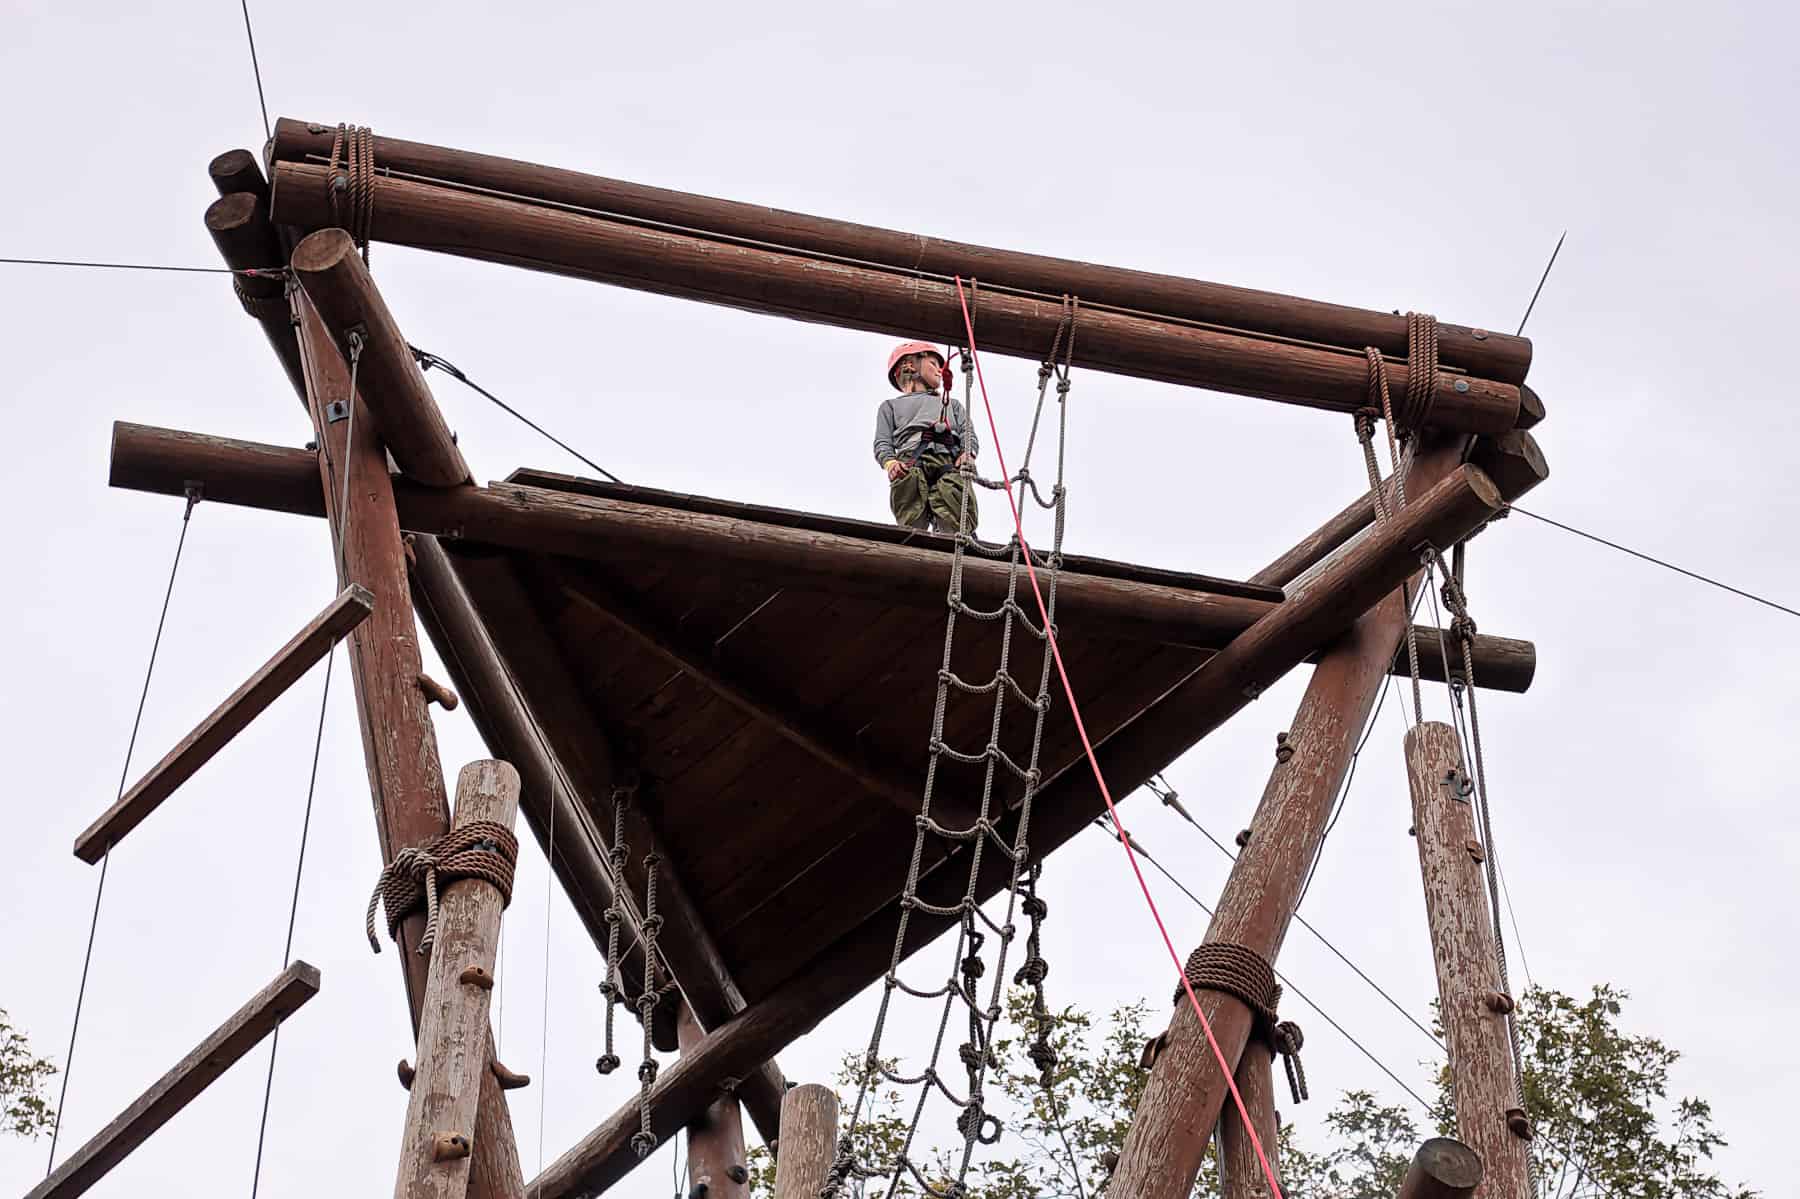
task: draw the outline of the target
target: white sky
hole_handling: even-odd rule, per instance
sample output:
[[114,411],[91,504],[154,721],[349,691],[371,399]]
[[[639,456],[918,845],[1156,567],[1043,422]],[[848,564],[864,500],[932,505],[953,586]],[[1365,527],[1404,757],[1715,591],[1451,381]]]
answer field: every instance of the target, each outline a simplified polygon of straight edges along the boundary
[[[354,5],[253,6],[272,115],[371,123],[376,131],[912,230],[1511,329],[1560,230],[1572,232],[1531,326],[1553,478],[1528,505],[1791,602],[1800,592],[1791,382],[1778,367],[1796,315],[1794,19],[1779,5],[1520,4],[1167,6],[814,4],[741,6]],[[1500,846],[1534,978],[1574,993],[1608,980],[1634,992],[1627,1022],[1684,1050],[1676,1085],[1714,1100],[1726,1177],[1774,1186],[1785,1170],[1792,1043],[1769,1032],[1791,1008],[1795,836],[1791,680],[1800,669],[1793,619],[1514,518],[1473,548],[1471,596],[1483,630],[1535,639],[1542,664],[1531,694],[1485,701]],[[108,425],[117,418],[297,445],[309,432],[275,364],[221,278],[0,266],[13,531],[0,633],[8,863],[0,878],[0,1001],[45,1055],[63,1059],[96,877],[69,844],[113,796],[181,505],[106,487]],[[376,275],[406,331],[631,481],[820,511],[883,517],[883,483],[865,448],[886,340],[377,246]],[[207,159],[262,138],[239,12],[233,4],[72,6],[9,0],[0,64],[13,167],[0,194],[0,255],[209,264]],[[276,971],[321,681],[315,671],[129,839],[112,861],[61,1149],[71,1152]],[[1091,374],[1075,386],[1070,549],[1241,577],[1262,565],[1355,493],[1360,469],[1347,419]],[[325,985],[284,1036],[261,1193],[278,1198],[387,1185],[404,1105],[392,1062],[411,1053],[392,957],[367,954],[360,914],[379,864],[346,678],[332,696],[296,944]],[[133,769],[154,760],[328,598],[333,586],[319,522],[205,504],[196,514]],[[546,918],[542,861],[531,850],[507,925],[503,1055],[539,1081],[513,1100],[527,1174],[629,1097],[632,1072],[597,1079],[600,959],[559,897]],[[1400,719],[1387,709],[1305,912],[1420,1014],[1434,992],[1400,762]],[[1115,844],[1088,833],[1050,863],[1052,998],[1099,1008],[1168,990],[1172,974]],[[95,1196],[247,1194],[265,1058],[258,1050],[92,1191]],[[1303,680],[1294,677],[1169,771],[1191,809],[1221,837],[1245,824]],[[1423,1039],[1298,930],[1283,968],[1416,1086],[1427,1080]],[[437,393],[481,479],[524,465],[580,468],[471,394],[440,382]],[[1291,1115],[1314,1126],[1340,1088],[1396,1089],[1298,1004],[1317,1101]],[[1135,832],[1209,900],[1225,877],[1218,853],[1141,796],[1130,804]],[[819,1079],[867,1035],[867,996],[780,1056],[791,1078]],[[989,361],[1008,442],[1022,435],[1031,366]],[[0,1141],[0,1187],[23,1191],[42,1173],[46,1144]],[[484,751],[462,713],[438,721],[447,774]],[[1205,918],[1170,888],[1156,890],[1180,944],[1198,941]],[[619,1193],[668,1194],[666,1151]]]

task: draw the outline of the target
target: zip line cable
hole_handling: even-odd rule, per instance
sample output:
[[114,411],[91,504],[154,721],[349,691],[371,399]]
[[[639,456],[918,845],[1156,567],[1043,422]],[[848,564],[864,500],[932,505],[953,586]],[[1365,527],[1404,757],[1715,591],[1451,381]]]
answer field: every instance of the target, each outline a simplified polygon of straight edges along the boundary
[[[167,617],[193,510],[201,498],[198,489],[190,488],[187,493],[180,531],[160,611],[122,769],[116,800],[123,797]],[[63,1110],[65,1105],[93,953],[111,846],[110,840],[103,853],[87,943],[57,1107],[52,1120],[52,1138],[46,1170],[46,1179],[53,1172]]]
[[538,424],[472,380],[456,366],[439,356],[409,344],[408,348],[420,365],[422,372],[427,372],[435,367],[478,393],[610,481],[617,483],[623,482],[620,478]]
[[259,103],[265,134],[265,141],[272,139],[272,130],[269,117],[248,5],[248,0],[241,0],[244,22],[257,89]]
[[80,260],[69,260],[14,257],[0,257],[0,264],[44,266],[201,274],[279,275],[286,273],[276,269],[236,270],[226,267],[210,267]]

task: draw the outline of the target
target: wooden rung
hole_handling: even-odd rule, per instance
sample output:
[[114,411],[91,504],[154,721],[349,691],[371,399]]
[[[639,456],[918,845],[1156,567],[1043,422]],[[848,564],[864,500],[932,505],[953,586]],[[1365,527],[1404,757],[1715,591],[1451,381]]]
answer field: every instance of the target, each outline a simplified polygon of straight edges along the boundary
[[93,864],[221,750],[224,746],[331,650],[337,641],[366,619],[373,609],[373,596],[364,588],[353,583],[192,731],[74,842],[75,856]]
[[26,1195],[25,1199],[70,1199],[84,1193],[319,991],[320,977],[317,967],[297,960],[232,1016],[126,1110]]

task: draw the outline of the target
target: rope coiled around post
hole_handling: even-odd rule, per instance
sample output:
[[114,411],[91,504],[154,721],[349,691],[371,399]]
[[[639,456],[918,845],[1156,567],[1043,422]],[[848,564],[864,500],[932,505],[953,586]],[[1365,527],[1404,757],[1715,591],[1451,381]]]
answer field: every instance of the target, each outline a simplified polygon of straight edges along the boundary
[[[1282,992],[1271,963],[1258,951],[1236,943],[1203,943],[1190,955],[1183,971],[1187,981],[1196,990],[1209,990],[1234,997],[1251,1010],[1255,1021],[1255,1032],[1283,1061],[1294,1102],[1298,1103],[1309,1097],[1304,1069],[1298,1056],[1305,1037],[1296,1023],[1279,1019],[1277,1009]],[[1179,988],[1174,997],[1178,1004],[1184,995]]]
[[366,911],[365,928],[372,950],[381,952],[374,922],[378,906],[384,909],[390,938],[396,939],[399,927],[406,917],[423,907],[427,914],[427,924],[417,952],[428,953],[436,938],[440,889],[462,879],[478,879],[491,883],[500,894],[503,906],[510,905],[518,848],[517,838],[509,827],[493,821],[472,821],[422,846],[403,848],[382,870]]
[[364,262],[368,264],[375,190],[374,141],[370,127],[341,124],[335,130],[327,173],[329,195],[336,223],[347,231],[361,252]]

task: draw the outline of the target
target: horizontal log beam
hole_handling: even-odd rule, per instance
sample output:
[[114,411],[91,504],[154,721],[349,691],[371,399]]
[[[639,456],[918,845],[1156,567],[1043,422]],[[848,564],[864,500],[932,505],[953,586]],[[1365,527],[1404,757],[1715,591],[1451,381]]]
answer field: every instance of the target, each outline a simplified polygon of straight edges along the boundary
[[[491,192],[692,229],[715,235],[898,268],[914,274],[970,277],[1053,296],[1080,295],[1085,304],[1110,306],[1359,350],[1371,345],[1394,357],[1407,353],[1407,325],[1404,316],[1154,273],[989,248],[637,184],[492,156],[376,135],[373,146],[379,169]],[[1440,323],[1440,353],[1444,360],[1472,373],[1514,384],[1524,380],[1532,356],[1530,339]],[[276,123],[272,156],[281,161],[325,160],[330,154],[334,127],[283,118]]]
[[62,1166],[27,1193],[25,1199],[73,1199],[88,1190],[318,992],[321,978],[317,969],[304,961],[296,961],[233,1015],[111,1123],[66,1160]]
[[199,724],[75,840],[74,854],[90,864],[98,861],[310,669],[331,651],[336,642],[365,620],[374,609],[373,595],[355,583],[348,587]]
[[[376,178],[371,235],[381,240],[749,310],[893,335],[959,342],[966,338],[961,302],[954,284],[654,229],[387,177]],[[1348,413],[1368,404],[1368,366],[1361,352],[1264,339],[1104,310],[1084,310],[1080,315],[1074,362],[1081,367]],[[981,292],[975,320],[984,349],[1039,360],[1049,352],[1064,313],[1058,301],[999,292]],[[1498,433],[1513,428],[1521,417],[1519,386],[1439,370],[1428,424],[1450,431]],[[290,162],[276,165],[273,209],[276,221],[312,230],[335,225],[326,167]],[[1408,365],[1393,361],[1388,375],[1397,395],[1407,390]]]
[[[946,563],[943,553],[702,513],[692,513],[508,484],[444,491],[394,481],[400,522],[409,531],[522,550],[614,562],[661,560],[667,553],[690,552],[754,562],[780,585],[834,592],[860,589],[897,603],[942,609]],[[187,481],[201,481],[209,500],[306,515],[323,513],[313,457],[300,450],[119,422],[114,427],[111,486],[181,496]],[[1269,601],[1066,572],[1059,583],[1059,614],[1064,621],[1102,622],[1107,636],[1218,649],[1273,608]],[[1484,687],[1513,692],[1530,686],[1536,654],[1529,642],[1480,635],[1475,646],[1478,679]],[[971,556],[965,567],[966,597],[978,602],[997,603],[1004,591],[1004,566]],[[1421,670],[1433,682],[1447,679],[1436,628],[1421,627]]]
[[346,361],[350,358],[352,333],[362,340],[356,387],[372,414],[383,442],[404,476],[430,486],[448,487],[470,482],[470,471],[405,339],[347,232],[332,227],[307,236],[293,248],[291,268]]

